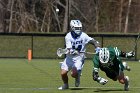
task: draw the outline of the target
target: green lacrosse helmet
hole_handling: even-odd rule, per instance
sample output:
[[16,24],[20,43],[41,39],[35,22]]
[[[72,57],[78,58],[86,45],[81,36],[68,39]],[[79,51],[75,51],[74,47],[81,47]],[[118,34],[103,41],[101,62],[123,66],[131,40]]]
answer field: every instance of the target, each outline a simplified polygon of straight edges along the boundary
[[109,62],[109,60],[110,54],[108,49],[106,48],[101,48],[99,52],[99,58],[100,62],[104,64]]

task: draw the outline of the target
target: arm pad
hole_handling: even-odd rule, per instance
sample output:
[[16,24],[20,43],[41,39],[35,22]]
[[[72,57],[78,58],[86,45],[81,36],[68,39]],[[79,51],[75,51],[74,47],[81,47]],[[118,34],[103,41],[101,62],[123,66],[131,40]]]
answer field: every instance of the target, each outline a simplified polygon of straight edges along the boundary
[[93,39],[88,42],[96,47],[100,47],[100,46],[99,42],[94,39]]
[[99,76],[97,71],[93,70],[93,74],[92,74],[94,82],[95,81],[97,81]]
[[126,57],[126,53],[121,51],[120,57]]
[[121,55],[121,57],[130,58],[135,56],[135,52],[131,51],[127,53],[121,51],[120,57]]

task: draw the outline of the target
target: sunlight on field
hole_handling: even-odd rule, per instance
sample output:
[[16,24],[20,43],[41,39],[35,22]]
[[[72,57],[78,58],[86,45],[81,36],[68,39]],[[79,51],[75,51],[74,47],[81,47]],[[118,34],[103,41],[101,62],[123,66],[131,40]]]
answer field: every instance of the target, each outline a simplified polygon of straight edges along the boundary
[[[69,74],[69,83],[70,89],[63,91],[57,90],[58,87],[62,85],[62,83],[60,75],[60,69],[59,62],[63,61],[62,60],[53,59],[55,60],[42,59],[34,59],[30,62],[27,61],[27,59],[0,59],[0,75],[1,73],[0,80],[0,93],[97,93],[95,92],[102,93],[104,92],[109,93],[122,93],[123,91],[123,85],[119,84],[116,80],[116,83],[109,79],[109,82],[105,85],[103,86],[92,80],[92,68],[93,64],[92,64],[91,60],[86,60],[82,74],[81,80],[81,84],[79,88],[75,88],[74,85],[74,80]],[[139,78],[140,76],[139,71],[140,63],[138,62],[128,62],[132,70],[133,71],[127,72],[129,71],[125,71],[125,74],[129,76],[130,78],[130,89],[129,93],[139,93],[140,87]],[[105,74],[101,72],[100,75],[101,76],[108,79],[105,75]]]

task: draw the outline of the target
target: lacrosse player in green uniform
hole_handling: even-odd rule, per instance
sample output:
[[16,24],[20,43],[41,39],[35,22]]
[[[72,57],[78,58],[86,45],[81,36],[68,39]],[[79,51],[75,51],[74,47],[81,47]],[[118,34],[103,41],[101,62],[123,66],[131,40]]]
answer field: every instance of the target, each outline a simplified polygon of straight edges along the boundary
[[106,48],[101,48],[99,52],[99,53],[96,54],[93,59],[93,65],[94,63],[93,72],[93,80],[96,81],[101,84],[104,85],[108,82],[108,80],[103,78],[99,76],[98,71],[99,73],[99,69],[105,72],[107,77],[115,81],[117,81],[117,80],[122,84],[124,84],[124,90],[127,91],[129,90],[129,77],[124,75],[123,69],[124,70],[130,70],[129,66],[127,66],[126,62],[124,65],[122,62],[121,57],[124,57],[129,58],[134,57],[135,53],[134,55],[134,52],[131,52],[127,53],[123,52],[116,47],[108,47]]

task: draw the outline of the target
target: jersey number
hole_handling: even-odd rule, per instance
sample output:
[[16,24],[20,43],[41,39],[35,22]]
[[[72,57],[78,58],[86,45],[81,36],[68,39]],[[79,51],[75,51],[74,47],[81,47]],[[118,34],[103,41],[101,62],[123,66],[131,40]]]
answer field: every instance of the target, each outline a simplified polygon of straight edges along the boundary
[[77,50],[80,51],[81,51],[82,47],[82,45],[78,45],[78,47],[76,49],[75,46],[72,46],[72,48]]

